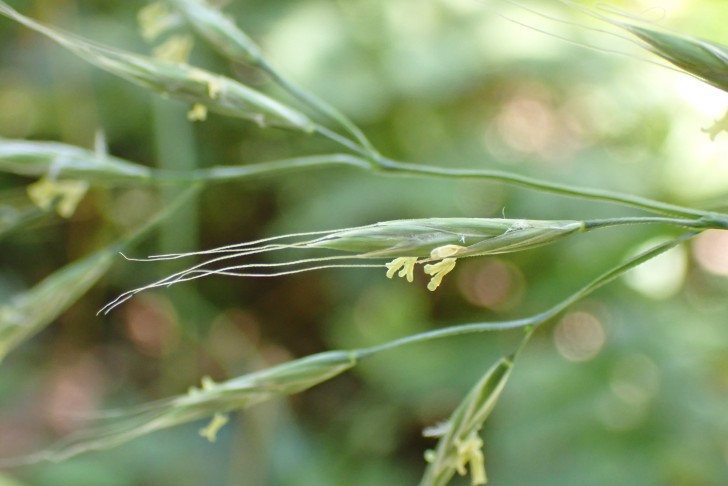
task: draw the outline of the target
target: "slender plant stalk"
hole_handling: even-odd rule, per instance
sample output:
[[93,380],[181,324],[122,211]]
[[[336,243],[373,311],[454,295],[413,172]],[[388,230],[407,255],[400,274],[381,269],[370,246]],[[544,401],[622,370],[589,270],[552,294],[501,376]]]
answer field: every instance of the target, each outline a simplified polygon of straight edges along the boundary
[[195,170],[155,170],[120,159],[103,156],[78,148],[55,143],[6,140],[0,139],[0,170],[21,175],[40,177],[52,171],[56,176],[78,179],[100,184],[129,184],[144,185],[166,183],[186,184],[191,183],[205,184],[240,181],[268,175],[286,175],[297,171],[340,166],[345,166],[389,176],[397,176],[466,179],[500,182],[535,190],[566,196],[605,202],[636,208],[660,214],[668,214],[691,218],[710,218],[717,222],[715,227],[728,228],[728,215],[680,206],[618,192],[550,182],[502,171],[478,169],[455,169],[399,162],[386,159],[376,161],[356,155],[341,153],[326,154],[231,166],[218,166]]
[[617,279],[628,271],[684,242],[700,233],[698,232],[689,232],[652,248],[607,271],[570,296],[544,312],[527,318],[505,321],[481,322],[457,325],[409,336],[394,340],[384,344],[356,351],[356,358],[360,360],[386,350],[390,350],[401,346],[424,342],[459,335],[495,331],[502,331],[514,329],[525,329],[530,333],[538,327],[547,322],[575,303],[601,287]]
[[660,213],[702,217],[704,213],[691,209],[635,196],[597,189],[591,189],[547,182],[503,171],[473,171],[422,166],[395,161],[382,157],[356,125],[338,110],[289,79],[267,59],[258,45],[232,22],[224,18],[219,10],[202,0],[171,0],[172,4],[183,13],[192,27],[214,47],[224,55],[234,61],[244,61],[264,71],[285,90],[314,110],[337,122],[355,137],[355,141],[349,140],[319,125],[315,132],[367,158],[378,170],[400,174],[463,178],[482,178],[565,195],[612,202]]
[[[548,182],[503,171],[488,170],[451,169],[400,162],[379,156],[366,139],[357,143],[309,120],[305,116],[270,98],[224,78],[185,65],[159,62],[95,44],[38,23],[18,13],[0,0],[0,13],[9,17],[49,37],[86,60],[121,77],[141,84],[149,90],[167,92],[177,89],[179,97],[219,109],[226,115],[257,118],[249,112],[251,103],[258,110],[306,132],[319,134],[364,157],[357,164],[386,174],[491,180],[558,194],[615,203],[663,214],[671,214],[699,218],[705,216],[705,212],[636,196],[598,189],[592,189]],[[259,54],[252,57],[252,62],[276,73],[289,89],[301,96],[302,90],[287,81]],[[234,101],[217,99],[220,95],[214,91],[220,89],[224,93],[227,88],[242,98]],[[337,110],[315,102],[315,97],[306,95],[306,99],[316,107],[330,115]],[[187,0],[175,0],[178,4],[201,4]],[[343,116],[334,115],[340,122]],[[204,172],[195,174],[204,178]],[[181,91],[179,85],[187,86]],[[347,121],[345,125],[354,125]]]
[[549,182],[504,171],[477,169],[456,169],[419,165],[385,159],[378,169],[384,172],[398,175],[425,176],[444,178],[469,179],[478,179],[495,181],[561,195],[614,203],[658,213],[679,215],[687,217],[700,217],[706,215],[703,211],[653,200],[628,194],[608,190],[587,188],[580,186]]

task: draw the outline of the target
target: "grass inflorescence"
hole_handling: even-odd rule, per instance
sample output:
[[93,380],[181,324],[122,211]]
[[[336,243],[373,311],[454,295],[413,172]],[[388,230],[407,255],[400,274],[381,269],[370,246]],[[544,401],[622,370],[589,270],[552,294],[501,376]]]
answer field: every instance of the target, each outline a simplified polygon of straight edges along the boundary
[[[728,215],[691,208],[613,191],[545,181],[505,171],[486,169],[457,169],[396,161],[381,155],[358,126],[338,110],[284,76],[249,35],[210,3],[200,0],[170,0],[149,5],[139,15],[143,36],[151,41],[172,30],[189,28],[226,59],[258,69],[296,101],[295,105],[234,78],[186,63],[192,43],[189,37],[175,37],[152,57],[120,50],[35,21],[0,1],[0,14],[43,35],[93,65],[156,94],[190,103],[189,120],[204,121],[208,109],[223,116],[250,120],[265,128],[284,128],[306,136],[321,136],[343,152],[184,170],[155,169],[107,154],[105,150],[88,150],[60,143],[0,139],[0,171],[35,180],[28,184],[28,193],[37,206],[70,218],[90,186],[158,186],[194,184],[193,188],[136,230],[99,250],[62,268],[0,306],[0,359],[50,323],[106,274],[120,251],[125,253],[198,190],[215,183],[243,181],[264,175],[284,176],[296,171],[333,166],[354,168],[379,175],[490,180],[565,196],[618,204],[656,215],[586,220],[548,220],[496,218],[428,218],[391,220],[364,226],[277,236],[207,250],[164,254],[142,259],[154,262],[204,257],[203,261],[147,285],[123,293],[100,311],[106,313],[140,292],[216,275],[253,278],[281,276],[334,268],[379,268],[387,278],[399,276],[413,283],[419,267],[427,277],[429,291],[440,287],[459,259],[526,251],[581,233],[614,226],[658,223],[681,229],[682,234],[614,266],[546,311],[522,319],[461,324],[405,336],[368,348],[321,352],[218,383],[206,379],[187,393],[108,416],[95,427],[62,441],[54,448],[6,464],[63,460],[86,451],[112,447],[154,431],[212,417],[200,434],[212,442],[231,412],[303,391],[356,367],[364,359],[399,347],[463,334],[518,329],[526,331],[519,348],[489,367],[444,424],[428,431],[440,441],[427,454],[422,485],[445,485],[457,474],[470,476],[474,486],[487,482],[481,431],[510,378],[513,365],[535,331],[581,299],[635,267],[684,242],[706,229],[728,229]],[[682,70],[721,89],[728,90],[728,48],[710,41],[668,32],[630,17],[599,14],[594,15],[633,34],[641,45]],[[278,259],[294,254],[301,258]]]

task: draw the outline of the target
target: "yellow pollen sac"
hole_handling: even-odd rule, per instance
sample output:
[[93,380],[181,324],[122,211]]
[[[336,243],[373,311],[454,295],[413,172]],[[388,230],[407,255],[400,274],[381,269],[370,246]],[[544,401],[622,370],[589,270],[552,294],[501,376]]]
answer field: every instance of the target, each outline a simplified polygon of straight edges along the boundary
[[435,248],[431,251],[430,256],[433,259],[441,259],[453,256],[460,253],[467,248],[457,245],[450,244]]
[[217,385],[209,376],[204,376],[201,380],[201,385],[199,388],[192,386],[189,388],[188,393],[189,396],[196,396],[202,394],[202,393],[211,391],[215,389]]
[[204,105],[199,103],[195,103],[191,109],[187,112],[187,117],[189,121],[204,121],[207,116],[207,107]]
[[187,63],[193,44],[193,40],[191,36],[173,36],[153,50],[153,56],[157,59],[171,62],[182,63]]
[[414,266],[417,262],[417,257],[399,257],[384,265],[388,268],[387,275],[388,278],[393,278],[394,274],[399,270],[398,277],[405,277],[409,283],[413,282],[413,278]]
[[487,483],[487,479],[485,471],[484,458],[482,450],[483,440],[474,432],[464,440],[456,440],[455,444],[457,448],[457,457],[456,470],[461,476],[465,476],[467,473],[466,465],[470,464],[471,482],[472,486],[482,485]]
[[43,209],[50,209],[56,203],[55,210],[61,217],[70,218],[74,213],[78,205],[83,198],[89,188],[89,184],[85,181],[67,180],[54,180],[48,177],[43,178],[27,187],[27,192],[29,197],[37,206]]
[[217,434],[219,431],[229,420],[228,416],[220,413],[216,413],[211,420],[209,424],[205,427],[199,430],[199,434],[210,442],[215,442],[216,440]]
[[437,289],[441,283],[442,280],[445,275],[452,271],[456,263],[456,258],[446,258],[441,261],[433,264],[425,265],[424,270],[425,273],[432,276],[430,281],[427,286],[428,290],[433,291]]

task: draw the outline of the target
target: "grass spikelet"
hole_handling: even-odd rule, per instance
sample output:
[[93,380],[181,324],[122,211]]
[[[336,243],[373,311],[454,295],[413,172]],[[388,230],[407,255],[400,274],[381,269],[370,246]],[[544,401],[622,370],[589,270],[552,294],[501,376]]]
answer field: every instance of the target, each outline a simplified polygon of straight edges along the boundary
[[[198,34],[203,38],[216,50],[232,62],[248,64],[260,69],[285,90],[309,108],[336,122],[356,139],[369,157],[377,160],[381,157],[364,134],[351,120],[332,106],[290,80],[266,58],[257,44],[229,18],[206,0],[168,0]],[[330,131],[317,127],[321,133],[343,142]],[[357,148],[350,144],[348,148]]]
[[426,453],[426,459],[429,464],[419,486],[445,486],[455,474],[466,475],[469,468],[472,486],[487,484],[482,447],[483,443],[478,433],[494,408],[509,377],[513,366],[513,355],[501,359],[486,372],[481,379],[470,391],[453,413],[447,423],[439,425],[434,434],[425,434],[440,436],[437,448]]
[[602,13],[582,6],[570,0],[560,0],[560,2],[600,20],[611,24],[625,30],[637,38],[639,45],[667,61],[681,70],[706,82],[724,91],[728,91],[728,47],[718,43],[696,37],[670,32],[642,18],[605,5],[601,6]]
[[615,23],[637,37],[645,43],[645,47],[657,55],[690,74],[724,91],[728,91],[728,47],[704,39],[662,31],[641,25],[621,21]]
[[219,383],[214,382],[208,378],[203,379],[201,388],[192,388],[186,394],[150,403],[130,410],[106,415],[104,424],[89,429],[65,439],[53,448],[20,458],[1,461],[0,465],[13,465],[35,463],[42,461],[58,462],[88,451],[111,448],[155,431],[212,417],[212,421],[200,433],[209,440],[214,439],[219,430],[226,423],[225,414],[277,398],[301,392],[343,373],[356,365],[355,353],[344,351],[331,351],[312,355],[257,372]]
[[0,302],[0,361],[10,351],[48,325],[89,290],[107,271],[113,262],[115,256],[121,249],[134,244],[142,238],[153,228],[175,211],[197,191],[197,186],[189,188],[167,206],[130,234],[121,238],[115,243],[57,270],[32,288],[5,301]]
[[[445,275],[454,269],[457,257],[497,254],[525,250],[546,244],[585,229],[584,223],[576,221],[547,221],[474,218],[430,218],[426,219],[396,220],[355,228],[280,236],[198,252],[153,256],[146,260],[164,260],[203,255],[214,255],[210,259],[145,286],[124,293],[99,311],[105,313],[142,291],[154,288],[164,287],[212,275],[247,277],[275,277],[322,269],[387,267],[387,277],[392,278],[395,273],[411,282],[415,264],[437,263],[425,266],[425,273],[432,275],[428,290],[436,290]],[[306,258],[274,263],[257,263],[229,264],[230,260],[286,250],[318,250],[322,249],[343,251],[351,254]],[[352,263],[352,260],[386,259],[395,258],[392,262],[385,264]],[[286,242],[297,237],[323,235],[311,240]]]
[[314,123],[305,115],[285,105],[230,78],[185,64],[160,60],[107,47],[42,24],[24,16],[0,1],[0,14],[12,19],[48,37],[90,63],[113,74],[140,85],[150,90],[193,104],[202,104],[212,111],[225,115],[252,120],[262,126],[274,125],[297,129],[309,133],[315,129]]
[[[362,227],[338,231],[312,242],[307,246],[333,249],[360,253],[366,258],[408,256],[427,257],[438,259],[456,254],[460,257],[503,253],[536,247],[584,229],[583,223],[576,221],[546,221],[485,218],[429,218],[427,219],[395,220]],[[456,248],[455,253],[442,253]]]

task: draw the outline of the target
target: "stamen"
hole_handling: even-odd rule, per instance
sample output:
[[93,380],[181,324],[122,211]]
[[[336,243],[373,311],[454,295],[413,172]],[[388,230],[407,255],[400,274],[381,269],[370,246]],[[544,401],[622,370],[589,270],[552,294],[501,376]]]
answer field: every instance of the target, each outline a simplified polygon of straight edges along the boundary
[[199,432],[200,436],[204,437],[211,443],[216,441],[217,434],[222,427],[229,421],[229,417],[225,414],[220,413],[216,413],[211,420],[208,425],[200,429]]
[[453,256],[462,252],[467,248],[462,246],[451,244],[446,245],[435,248],[431,251],[430,256],[433,259],[441,259]]
[[413,282],[413,278],[414,266],[417,262],[417,257],[399,257],[384,265],[388,268],[386,276],[391,279],[399,269],[398,277],[405,277],[409,283]]
[[433,264],[425,265],[424,270],[425,273],[432,276],[430,281],[427,286],[428,290],[433,291],[437,289],[441,283],[443,277],[454,269],[456,262],[456,258],[446,258],[441,261]]
[[188,121],[202,121],[206,120],[207,114],[207,107],[204,105],[199,103],[195,103],[192,108],[188,111],[187,116]]
[[465,476],[467,473],[466,465],[470,464],[471,484],[474,486],[486,484],[487,480],[485,471],[483,451],[482,453],[483,442],[476,432],[472,432],[465,440],[456,440],[455,444],[457,448],[457,459],[456,470],[461,476]]

